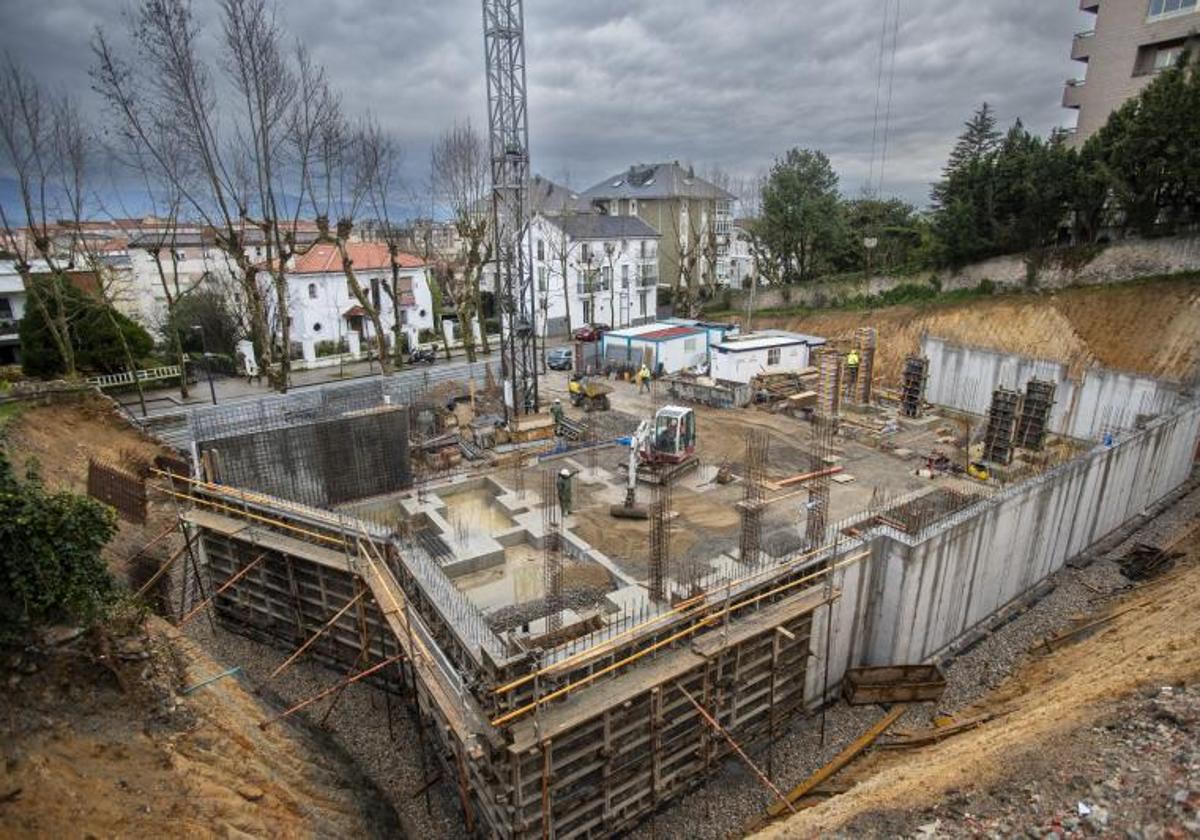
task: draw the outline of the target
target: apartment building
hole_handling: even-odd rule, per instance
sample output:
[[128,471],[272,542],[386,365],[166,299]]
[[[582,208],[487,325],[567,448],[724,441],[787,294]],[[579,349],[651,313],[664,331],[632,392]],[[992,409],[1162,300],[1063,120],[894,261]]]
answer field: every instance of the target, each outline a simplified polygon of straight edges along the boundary
[[1086,73],[1079,78],[1068,80],[1063,95],[1062,106],[1078,112],[1072,143],[1078,146],[1103,126],[1112,112],[1128,99],[1137,95],[1155,74],[1176,65],[1184,50],[1190,46],[1193,52],[1200,46],[1200,0],[1081,0],[1080,9],[1095,16],[1095,26],[1074,36],[1070,57],[1086,65]]
[[695,175],[691,167],[685,169],[676,162],[633,166],[608,178],[582,193],[581,197],[602,214],[639,217],[662,236],[658,253],[659,283],[672,286],[684,271],[691,271],[693,281],[705,286],[730,284],[729,252],[734,195]]
[[555,216],[537,214],[532,221],[529,232],[535,282],[539,334],[551,336],[561,335],[566,331],[568,306],[572,329],[591,323],[603,323],[615,328],[641,324],[656,317],[657,298],[659,234],[643,220],[632,216],[613,216],[594,213],[573,213]]

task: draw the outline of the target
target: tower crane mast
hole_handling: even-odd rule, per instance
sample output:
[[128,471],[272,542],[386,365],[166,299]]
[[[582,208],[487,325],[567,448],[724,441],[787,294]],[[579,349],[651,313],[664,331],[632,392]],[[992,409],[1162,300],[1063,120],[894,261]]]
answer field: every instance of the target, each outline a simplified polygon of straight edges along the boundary
[[523,0],[482,0],[492,187],[493,252],[500,286],[502,353],[506,414],[509,418],[538,411],[536,305],[531,256],[527,251],[526,235],[529,219],[527,188],[529,171]]

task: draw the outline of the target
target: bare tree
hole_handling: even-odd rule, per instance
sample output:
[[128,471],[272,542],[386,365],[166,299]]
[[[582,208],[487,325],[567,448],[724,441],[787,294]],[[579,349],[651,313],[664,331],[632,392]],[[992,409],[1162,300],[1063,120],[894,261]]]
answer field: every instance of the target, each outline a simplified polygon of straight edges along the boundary
[[[452,126],[434,144],[431,156],[431,182],[433,193],[449,212],[462,243],[459,259],[461,270],[453,272],[453,289],[446,289],[453,299],[463,333],[464,347],[470,361],[476,360],[472,320],[481,316],[481,285],[484,268],[492,259],[493,244],[489,228],[490,167],[482,138],[469,122]],[[481,329],[481,349],[486,353],[490,351],[486,329]]]
[[[61,216],[81,217],[82,167],[70,146],[78,136],[79,116],[74,104],[67,98],[49,99],[31,75],[9,58],[0,73],[0,148],[5,166],[14,174],[23,218],[11,218],[0,204],[0,217],[5,247],[15,255],[15,265],[29,301],[42,317],[69,379],[77,375],[66,297],[67,271],[73,267],[71,247],[64,257],[54,245],[55,219]],[[31,261],[37,257],[48,267],[45,276],[35,276]]]
[[558,277],[562,285],[563,302],[566,315],[566,335],[571,336],[573,332],[571,305],[571,296],[569,287],[570,269],[576,262],[578,251],[577,245],[566,232],[566,221],[574,212],[569,206],[564,208],[562,213],[554,220],[545,225],[548,235],[543,241],[548,264],[549,288],[554,287],[553,278]]
[[[378,290],[373,294],[362,285],[355,267],[349,245],[359,211],[366,201],[375,175],[372,170],[377,158],[368,153],[367,124],[352,127],[344,121],[335,102],[328,118],[321,127],[317,140],[316,188],[312,190],[320,241],[331,243],[336,247],[342,271],[351,293],[371,323],[378,359],[384,376],[392,372],[392,359],[388,344],[389,332],[384,329],[381,312],[382,307]],[[331,228],[330,218],[337,220]]]
[[[155,179],[213,234],[215,246],[229,256],[246,309],[255,351],[274,388],[287,390],[290,365],[289,305],[286,267],[299,248],[296,232],[315,141],[322,124],[321,100],[313,95],[323,86],[323,76],[300,48],[292,58],[283,48],[284,35],[267,0],[220,0],[222,68],[233,96],[225,102],[217,94],[223,87],[199,53],[200,30],[187,0],[142,0],[132,14],[134,53],[124,59],[102,30],[92,39],[97,65],[93,72],[94,85],[113,111],[124,140],[142,155]],[[250,245],[264,247],[266,259],[251,255]]]
[[[401,315],[404,290],[400,275],[400,260],[401,246],[405,238],[404,233],[392,220],[390,206],[397,193],[403,189],[400,173],[403,156],[402,151],[393,136],[384,131],[377,121],[369,120],[364,125],[360,138],[367,194],[378,235],[387,246],[391,280],[382,286],[391,301],[393,320],[392,326],[396,368],[403,366],[403,326]],[[430,229],[426,227],[422,236],[425,264],[429,266],[432,247]]]

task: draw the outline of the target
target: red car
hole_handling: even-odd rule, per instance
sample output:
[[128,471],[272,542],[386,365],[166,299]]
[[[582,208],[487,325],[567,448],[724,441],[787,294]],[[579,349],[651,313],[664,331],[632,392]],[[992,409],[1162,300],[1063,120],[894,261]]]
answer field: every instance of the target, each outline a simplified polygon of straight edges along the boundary
[[598,341],[605,332],[610,331],[611,327],[607,324],[595,323],[578,328],[574,333],[574,340],[581,342],[591,342]]

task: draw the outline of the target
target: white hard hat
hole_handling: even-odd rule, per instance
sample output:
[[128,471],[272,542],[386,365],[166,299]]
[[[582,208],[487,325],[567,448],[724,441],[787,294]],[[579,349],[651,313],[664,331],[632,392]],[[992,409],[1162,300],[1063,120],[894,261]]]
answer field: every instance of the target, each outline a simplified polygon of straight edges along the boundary
[[564,468],[560,470],[560,476],[565,477],[569,477],[570,473],[568,469]]
[[562,401],[558,398],[557,397],[554,401],[555,404],[558,404]]

